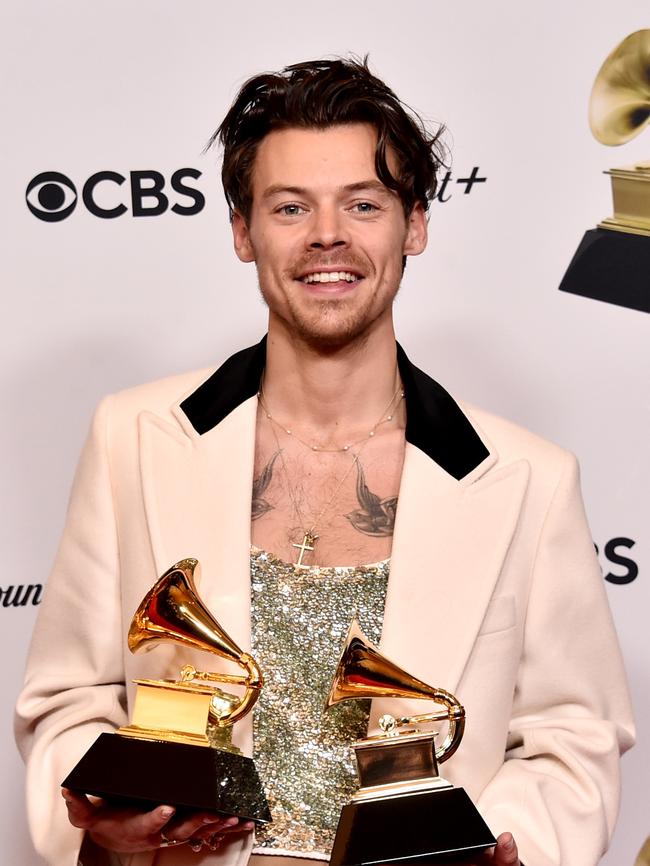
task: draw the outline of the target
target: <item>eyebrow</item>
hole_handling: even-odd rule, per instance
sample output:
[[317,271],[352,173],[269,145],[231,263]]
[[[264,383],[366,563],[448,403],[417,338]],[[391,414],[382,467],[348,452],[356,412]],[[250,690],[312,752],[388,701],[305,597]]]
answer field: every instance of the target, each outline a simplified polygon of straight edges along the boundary
[[[375,179],[369,179],[345,185],[338,188],[337,192],[355,192],[370,191],[381,194],[390,195],[391,191],[380,181]],[[287,194],[299,196],[309,195],[309,190],[304,187],[279,184],[275,184],[268,187],[262,194],[262,198],[266,200],[280,194]]]

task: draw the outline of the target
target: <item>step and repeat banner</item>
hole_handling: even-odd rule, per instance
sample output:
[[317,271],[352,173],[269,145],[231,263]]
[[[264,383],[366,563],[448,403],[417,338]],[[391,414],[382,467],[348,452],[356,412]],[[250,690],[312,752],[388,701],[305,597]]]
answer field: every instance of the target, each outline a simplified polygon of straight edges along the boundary
[[616,148],[599,143],[589,131],[588,106],[592,84],[604,59],[627,35],[650,26],[650,6],[633,0],[537,4],[410,2],[248,2],[245,7],[198,0],[190,4],[165,0],[48,3],[26,0],[3,4],[1,33],[2,105],[3,328],[0,342],[5,466],[0,638],[6,675],[0,712],[3,781],[0,822],[4,864],[39,866],[28,837],[23,800],[23,768],[12,741],[12,715],[31,632],[62,527],[70,482],[93,408],[104,394],[177,372],[216,364],[263,334],[266,320],[253,268],[235,260],[219,177],[218,154],[202,150],[244,79],[259,71],[322,56],[369,53],[372,68],[432,124],[444,122],[453,157],[431,209],[429,250],[408,265],[396,309],[398,336],[413,359],[456,395],[534,430],[578,453],[592,531],[627,664],[639,726],[639,745],[625,758],[622,812],[607,866],[632,866],[650,832],[647,796],[650,708],[648,478],[648,271],[626,270],[626,259],[608,268],[592,268],[580,293],[558,290],[583,237],[613,212],[609,170],[650,158],[650,130]]

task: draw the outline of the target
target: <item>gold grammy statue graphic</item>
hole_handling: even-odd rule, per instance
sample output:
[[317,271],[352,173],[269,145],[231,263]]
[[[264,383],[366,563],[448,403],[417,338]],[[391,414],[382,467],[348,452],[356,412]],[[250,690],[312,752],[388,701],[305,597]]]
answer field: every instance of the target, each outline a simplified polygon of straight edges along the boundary
[[[650,122],[650,30],[645,29],[631,34],[614,49],[604,62],[594,82],[589,105],[589,120],[592,133],[600,143],[611,146],[618,146],[626,143],[638,135]],[[599,224],[600,228],[650,236],[650,160],[625,167],[613,168],[607,172],[611,177],[614,206],[614,215],[605,219]]]
[[[465,725],[465,711],[454,695],[442,689],[430,686],[405,671],[384,656],[370,643],[355,620],[351,624],[325,707],[350,699],[385,697],[429,699],[446,708],[440,711],[408,717],[382,716],[379,722],[382,733],[354,743],[360,787],[342,810],[329,866],[357,866],[398,861],[405,863],[438,862],[444,858],[463,859],[495,845],[496,841],[464,790],[453,786],[438,774],[438,764],[450,758],[460,745]],[[448,732],[440,748],[435,748],[435,732],[418,729],[419,723],[448,722]]]
[[[625,167],[613,168],[605,172],[611,176],[614,214],[602,220],[596,229],[587,230],[560,285],[560,290],[650,313],[650,293],[647,276],[650,265],[650,161],[642,161]],[[623,145],[639,134],[650,122],[650,29],[644,29],[628,35],[606,58],[595,79],[589,103],[589,120],[592,133],[600,143],[610,146]]]
[[[149,649],[163,641],[211,653],[236,664],[245,672],[241,675],[206,672],[185,664],[178,680],[135,680],[137,689],[131,722],[113,734],[103,733],[62,783],[65,787],[116,802],[134,803],[144,808],[166,802],[182,809],[206,809],[265,823],[272,819],[253,761],[242,755],[232,743],[232,725],[252,710],[264,682],[256,660],[238,647],[199,598],[194,579],[200,568],[196,559],[187,558],[175,564],[155,584],[135,611],[128,635],[128,647],[133,652]],[[236,685],[244,688],[242,697],[221,691],[213,682]]]

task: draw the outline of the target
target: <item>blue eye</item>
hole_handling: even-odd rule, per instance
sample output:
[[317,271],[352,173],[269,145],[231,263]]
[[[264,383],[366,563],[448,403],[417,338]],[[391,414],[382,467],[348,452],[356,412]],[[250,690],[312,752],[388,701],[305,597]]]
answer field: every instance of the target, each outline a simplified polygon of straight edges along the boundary
[[369,214],[367,213],[372,213],[377,210],[377,207],[373,204],[369,202],[360,202],[354,205],[358,213]]
[[288,204],[280,207],[278,211],[280,214],[288,216],[296,216],[303,212],[303,208],[296,204]]

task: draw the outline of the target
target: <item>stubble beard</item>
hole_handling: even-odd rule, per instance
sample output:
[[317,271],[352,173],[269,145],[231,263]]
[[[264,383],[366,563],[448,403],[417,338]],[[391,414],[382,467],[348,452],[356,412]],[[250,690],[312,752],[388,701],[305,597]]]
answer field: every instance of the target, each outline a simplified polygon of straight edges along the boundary
[[[340,298],[334,299],[308,299],[306,304],[297,303],[290,294],[285,295],[286,312],[280,313],[274,309],[264,289],[260,283],[260,290],[263,298],[269,309],[281,319],[293,337],[315,351],[328,354],[342,349],[351,345],[365,342],[373,324],[384,313],[384,307],[373,312],[374,292],[358,306],[355,299]],[[390,300],[390,306],[394,300],[394,296]]]

